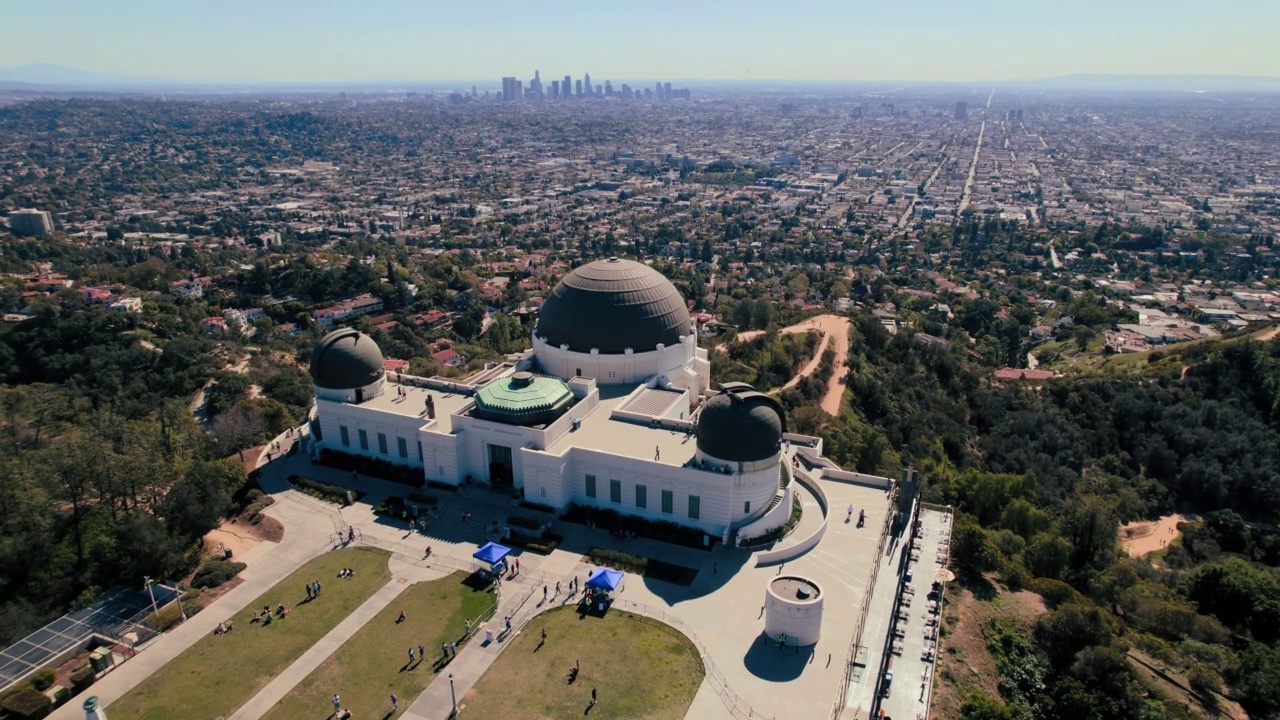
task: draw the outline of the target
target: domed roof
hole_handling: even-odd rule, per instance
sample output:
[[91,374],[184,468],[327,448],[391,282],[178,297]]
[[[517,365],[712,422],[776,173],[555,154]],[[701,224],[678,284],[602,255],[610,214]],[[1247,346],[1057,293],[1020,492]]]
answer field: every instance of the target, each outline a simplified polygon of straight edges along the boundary
[[319,341],[313,351],[310,364],[310,372],[315,385],[329,389],[354,389],[370,385],[384,375],[383,356],[377,344],[368,336],[352,328],[345,328],[331,331]]
[[690,333],[690,318],[685,301],[671,282],[654,269],[633,260],[610,258],[589,263],[567,274],[552,291],[543,305],[535,332],[554,348],[566,343],[574,352],[589,352],[593,347],[603,354],[622,354],[627,347],[638,353],[653,351],[658,344],[675,345],[681,336]]
[[784,411],[777,401],[744,383],[727,383],[722,385],[721,392],[707,401],[702,407],[696,426],[697,449],[704,453],[718,459],[734,462],[745,462],[767,459],[778,452],[786,429]]

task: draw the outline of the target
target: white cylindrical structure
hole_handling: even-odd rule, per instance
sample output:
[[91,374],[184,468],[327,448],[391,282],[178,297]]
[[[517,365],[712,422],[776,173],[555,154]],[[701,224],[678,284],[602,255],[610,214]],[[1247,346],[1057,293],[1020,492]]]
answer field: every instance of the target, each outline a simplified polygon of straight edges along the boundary
[[766,590],[765,609],[765,634],[773,640],[780,640],[784,635],[786,646],[807,646],[816,644],[820,637],[824,599],[822,589],[815,581],[797,576],[778,576],[770,580]]

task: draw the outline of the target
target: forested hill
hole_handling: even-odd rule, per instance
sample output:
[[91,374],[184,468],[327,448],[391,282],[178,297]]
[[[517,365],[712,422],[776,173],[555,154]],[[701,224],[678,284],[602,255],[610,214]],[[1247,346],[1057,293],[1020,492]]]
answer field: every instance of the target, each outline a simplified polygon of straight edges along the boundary
[[1275,520],[1280,509],[1280,342],[1260,343],[1241,338],[1188,348],[1180,364],[1165,359],[1140,373],[1122,376],[1096,375],[1052,380],[1039,389],[992,384],[989,369],[971,361],[962,349],[940,349],[913,341],[908,333],[889,334],[871,315],[855,320],[848,379],[850,411],[834,423],[803,406],[803,398],[792,396],[796,423],[805,430],[823,430],[830,450],[841,462],[865,471],[893,472],[901,464],[924,468],[933,500],[954,500],[952,486],[966,471],[1026,475],[1039,505],[1057,508],[1082,489],[1108,488],[1118,501],[1117,513],[1127,519],[1179,509],[1210,511],[1230,508],[1257,520]]
[[[1204,699],[1225,693],[1258,718],[1280,718],[1280,535],[1273,524],[1280,513],[1280,344],[1237,337],[1150,356],[1125,376],[1101,374],[1054,380],[1039,388],[999,386],[962,346],[940,347],[919,342],[905,332],[890,336],[873,316],[855,320],[846,409],[835,421],[804,405],[803,388],[784,394],[799,432],[822,432],[830,455],[858,470],[891,473],[904,464],[923,470],[925,499],[957,508],[951,551],[965,592],[989,598],[990,578],[1013,590],[1028,588],[1042,595],[1050,611],[1032,622],[994,621],[981,629],[999,678],[999,697],[969,694],[960,709],[964,719],[1201,718],[1184,696],[1171,695],[1127,655],[1136,651],[1184,680]],[[1181,538],[1142,560],[1124,556],[1118,543],[1120,522],[1165,514],[1174,510],[1201,513],[1205,521],[1181,524]],[[960,675],[966,660],[940,654],[939,683]]]

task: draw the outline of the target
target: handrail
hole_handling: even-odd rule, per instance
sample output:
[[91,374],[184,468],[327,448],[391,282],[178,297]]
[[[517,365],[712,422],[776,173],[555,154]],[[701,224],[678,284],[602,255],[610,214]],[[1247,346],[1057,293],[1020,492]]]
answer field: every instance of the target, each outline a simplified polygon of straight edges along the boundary
[[875,561],[861,605],[858,616],[858,624],[846,655],[844,670],[831,716],[832,720],[838,720],[844,710],[850,679],[854,665],[858,648],[861,647],[866,618],[878,575],[878,571],[883,561],[882,555],[893,516],[892,512],[887,511],[875,554]]

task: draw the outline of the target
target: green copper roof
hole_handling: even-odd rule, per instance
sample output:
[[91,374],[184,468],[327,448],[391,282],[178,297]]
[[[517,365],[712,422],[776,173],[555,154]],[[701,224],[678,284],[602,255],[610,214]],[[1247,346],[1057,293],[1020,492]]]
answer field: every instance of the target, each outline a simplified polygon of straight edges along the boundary
[[479,389],[475,395],[476,409],[481,418],[512,424],[528,426],[552,422],[574,403],[574,398],[566,383],[558,378],[534,375],[527,372],[518,372],[510,376],[499,379]]

